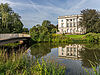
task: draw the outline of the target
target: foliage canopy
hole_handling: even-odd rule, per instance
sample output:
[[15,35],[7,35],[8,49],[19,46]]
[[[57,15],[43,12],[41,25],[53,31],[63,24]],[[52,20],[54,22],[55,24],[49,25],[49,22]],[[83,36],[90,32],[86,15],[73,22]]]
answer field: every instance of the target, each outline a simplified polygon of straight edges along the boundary
[[50,41],[51,37],[52,32],[53,33],[56,33],[57,28],[55,28],[57,27],[52,24],[51,23],[50,21],[46,20],[45,19],[42,23],[42,25],[37,24],[37,25],[32,27],[30,30],[30,34],[33,40],[36,41],[40,42],[41,41]]
[[84,9],[86,10],[82,10],[81,13],[83,17],[83,18],[80,23],[80,25],[84,26],[86,28],[86,32],[89,33],[89,32],[96,33],[100,33],[100,15],[98,11],[94,9]]
[[22,32],[23,25],[20,19],[21,18],[18,14],[13,11],[11,7],[9,7],[9,6],[6,2],[6,4],[1,3],[0,6],[0,33],[18,33]]

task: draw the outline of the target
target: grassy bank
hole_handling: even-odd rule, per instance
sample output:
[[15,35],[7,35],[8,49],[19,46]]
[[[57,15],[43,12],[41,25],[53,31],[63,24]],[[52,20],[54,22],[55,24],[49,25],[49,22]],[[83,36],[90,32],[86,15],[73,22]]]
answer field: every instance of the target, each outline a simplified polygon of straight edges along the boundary
[[86,35],[66,35],[66,37],[71,38],[81,38]]
[[[86,33],[88,34],[80,35],[72,35],[58,34],[54,34],[46,35],[41,38],[39,37],[36,38],[32,37],[32,36],[30,37],[34,40],[32,41],[38,42],[48,42],[61,43],[100,43],[100,33]],[[35,41],[34,39],[35,39],[37,40]]]
[[81,35],[71,35],[57,34],[53,34],[52,37],[52,42],[60,42],[73,43],[100,43],[100,34],[92,33],[87,33],[89,34]]

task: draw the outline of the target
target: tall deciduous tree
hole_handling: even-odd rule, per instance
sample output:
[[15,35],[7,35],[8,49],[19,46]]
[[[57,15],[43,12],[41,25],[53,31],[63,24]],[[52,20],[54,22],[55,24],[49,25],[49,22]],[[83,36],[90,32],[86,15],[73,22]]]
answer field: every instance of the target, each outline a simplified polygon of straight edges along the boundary
[[84,9],[86,10],[82,10],[81,13],[83,17],[82,22],[81,20],[80,25],[84,26],[86,29],[87,34],[89,32],[96,32],[94,33],[100,32],[100,22],[99,24],[100,20],[100,14],[98,13],[99,12],[94,9]]
[[0,33],[18,33],[22,32],[23,25],[20,19],[21,18],[16,12],[15,14],[11,7],[8,7],[10,6],[6,3],[7,4],[1,4],[0,7],[0,31],[1,29]]
[[38,25],[34,26],[30,29],[30,34],[33,40],[36,41],[49,41],[50,39],[50,37],[52,33],[56,33],[57,28],[56,30],[56,28],[57,27],[52,24],[51,23],[50,21],[46,20],[45,19],[42,23],[42,25],[36,24]]

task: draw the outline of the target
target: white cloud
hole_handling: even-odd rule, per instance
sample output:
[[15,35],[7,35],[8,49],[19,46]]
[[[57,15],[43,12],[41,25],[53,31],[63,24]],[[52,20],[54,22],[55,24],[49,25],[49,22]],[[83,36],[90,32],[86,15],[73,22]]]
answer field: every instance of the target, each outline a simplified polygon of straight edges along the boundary
[[[79,11],[86,7],[85,5],[88,4],[88,6],[91,2],[91,1],[95,2],[93,0],[89,1],[90,0],[76,0],[77,2],[74,1],[72,2],[69,1],[64,3],[63,5],[66,5],[65,7],[59,7],[59,3],[57,7],[57,5],[51,4],[53,3],[49,1],[48,0],[47,5],[45,5],[33,2],[32,0],[27,0],[27,2],[23,3],[22,4],[19,0],[16,2],[9,0],[4,0],[1,2],[5,3],[9,3],[12,8],[18,13],[20,14],[21,17],[22,15],[22,20],[26,27],[32,27],[30,26],[35,25],[42,22],[42,21],[46,19],[51,20],[52,23],[57,24],[57,18],[58,16],[69,15],[74,14],[78,14],[81,12]],[[69,8],[67,8],[67,4],[69,6],[71,7]]]

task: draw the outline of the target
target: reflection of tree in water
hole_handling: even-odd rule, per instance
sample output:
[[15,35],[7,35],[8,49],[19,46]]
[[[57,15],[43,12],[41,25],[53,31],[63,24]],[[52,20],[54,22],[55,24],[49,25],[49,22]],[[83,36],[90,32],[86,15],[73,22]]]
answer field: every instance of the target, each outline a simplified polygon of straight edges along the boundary
[[36,44],[32,45],[30,49],[31,49],[31,55],[36,56],[34,57],[39,58],[45,55],[50,52],[51,52],[51,49],[50,44],[46,43],[38,43],[40,44]]
[[[95,62],[98,63],[100,62],[100,46],[96,44],[97,45],[92,46],[94,45],[86,45],[85,50],[84,51],[80,51],[80,53],[82,60],[83,64],[82,62],[82,66],[89,68],[91,68],[90,62],[88,60],[92,61],[94,64]],[[96,58],[97,58],[97,59],[96,60]]]
[[[100,59],[100,46],[96,44],[95,45],[85,45],[85,48],[84,49],[82,48],[83,50],[82,51],[79,51],[79,54],[80,54],[82,61],[82,66],[87,67],[87,68],[91,68],[91,66],[88,60],[92,61],[94,63],[95,62],[99,63],[99,59]],[[35,44],[31,46],[30,50],[31,49],[31,55],[35,56],[36,58],[41,58],[42,56],[47,55],[49,53],[50,53],[52,48],[58,48],[59,47],[65,48],[66,45],[69,45],[65,43],[65,44],[63,43],[63,44],[60,43],[60,44],[59,43],[52,43],[50,44],[50,43],[38,43],[38,44]],[[97,60],[96,60],[95,55],[96,55],[97,58]],[[84,49],[86,49],[84,50]]]
[[30,49],[31,49],[31,55],[35,56],[36,58],[40,58],[45,55],[46,55],[51,52],[52,47],[53,48],[57,48],[59,46],[63,46],[63,47],[67,44],[63,44],[53,43],[40,43],[32,45]]

